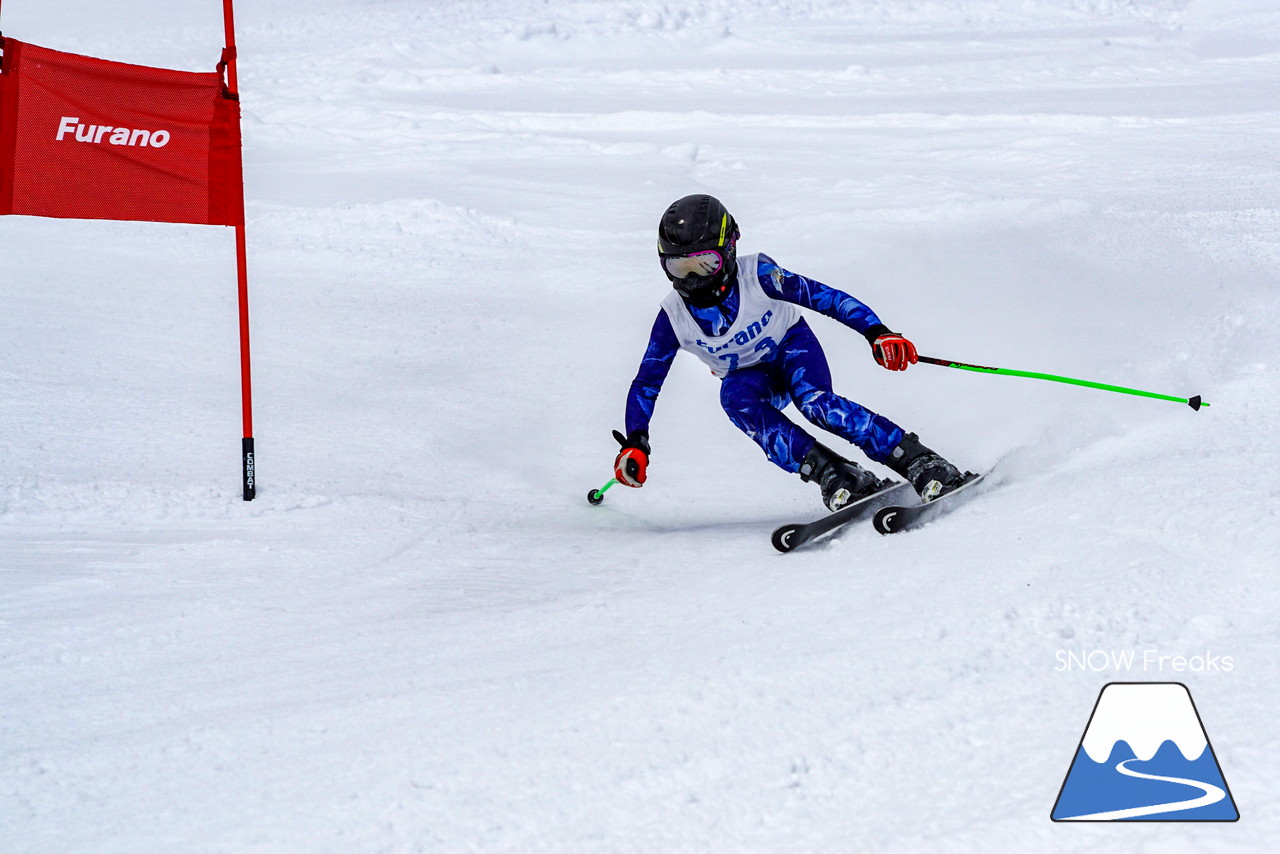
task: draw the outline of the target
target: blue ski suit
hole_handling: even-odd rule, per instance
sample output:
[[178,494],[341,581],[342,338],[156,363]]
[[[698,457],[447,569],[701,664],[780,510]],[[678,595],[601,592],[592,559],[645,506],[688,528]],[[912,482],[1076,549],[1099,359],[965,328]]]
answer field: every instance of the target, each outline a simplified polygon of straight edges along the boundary
[[[858,446],[872,461],[883,462],[904,437],[904,431],[891,421],[834,392],[826,355],[802,316],[775,342],[770,342],[763,359],[747,367],[738,367],[735,358],[721,379],[720,401],[730,420],[760,446],[769,460],[788,472],[797,472],[816,440],[781,412],[793,402],[806,420]],[[812,309],[852,328],[871,340],[888,330],[870,308],[852,296],[827,285],[783,269],[766,255],[740,257],[740,263],[756,263],[755,276],[767,298]],[[682,347],[697,352],[689,342],[682,343],[665,309],[658,312],[643,359],[628,395],[625,420],[627,432],[648,429],[656,400],[676,354]],[[741,301],[738,282],[720,305],[703,309],[681,302],[704,336],[723,336],[736,319]]]

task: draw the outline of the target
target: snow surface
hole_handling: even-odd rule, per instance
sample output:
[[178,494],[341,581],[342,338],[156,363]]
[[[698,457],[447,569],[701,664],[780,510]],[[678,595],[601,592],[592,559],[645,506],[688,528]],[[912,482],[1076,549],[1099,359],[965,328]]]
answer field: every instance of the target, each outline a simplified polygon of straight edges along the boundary
[[[561,0],[263,0],[237,9],[246,156],[259,499],[241,502],[233,241],[228,229],[7,217],[0,225],[0,848],[7,852],[833,852],[1264,851],[1280,833],[1278,514],[1280,187],[1280,14],[1270,0]],[[780,557],[767,542],[771,528],[818,513],[817,491],[772,467],[719,411],[716,382],[687,355],[678,359],[655,415],[650,483],[589,508],[584,493],[608,479],[624,398],[665,284],[653,256],[653,228],[670,200],[700,190],[722,197],[743,226],[743,247],[860,296],[929,355],[1205,397],[1207,409],[923,365],[895,375],[875,367],[860,336],[816,317],[839,390],[898,421],[970,469],[1001,462],[1003,485],[938,522],[889,539],[862,525],[824,547]],[[1237,825],[1055,826],[1048,815],[1102,684],[1146,679],[1188,684],[1243,817]],[[215,0],[4,0],[3,32],[29,42],[131,62],[207,70],[222,44]],[[1097,650],[1230,658],[1195,670],[1064,669],[1062,653]]]

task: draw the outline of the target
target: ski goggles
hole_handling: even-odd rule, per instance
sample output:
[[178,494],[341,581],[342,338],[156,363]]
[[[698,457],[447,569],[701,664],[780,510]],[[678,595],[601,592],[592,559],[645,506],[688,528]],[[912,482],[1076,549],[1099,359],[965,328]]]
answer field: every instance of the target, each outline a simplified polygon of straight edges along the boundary
[[691,275],[705,277],[714,275],[724,268],[725,264],[724,257],[719,250],[710,249],[677,256],[661,256],[661,262],[668,275],[675,279],[683,279]]

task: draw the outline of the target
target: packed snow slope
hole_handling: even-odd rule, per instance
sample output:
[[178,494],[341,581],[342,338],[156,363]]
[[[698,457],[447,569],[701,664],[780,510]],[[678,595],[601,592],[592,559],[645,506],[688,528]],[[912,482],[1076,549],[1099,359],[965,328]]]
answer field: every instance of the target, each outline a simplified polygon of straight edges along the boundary
[[[241,502],[234,248],[228,229],[9,217],[0,225],[0,848],[7,852],[853,852],[1264,851],[1280,834],[1278,510],[1280,198],[1280,15],[1269,0],[699,0],[681,4],[642,0],[263,0],[237,9],[245,145],[259,498]],[[1000,465],[997,489],[925,528],[883,539],[864,524],[817,548],[781,557],[768,545],[771,528],[820,513],[816,489],[771,466],[719,411],[717,382],[687,354],[678,358],[655,412],[650,483],[589,508],[583,496],[609,478],[625,396],[666,283],[653,256],[654,227],[665,205],[691,191],[717,194],[742,223],[742,247],[855,294],[932,356],[1089,379],[1209,400],[1209,409],[922,365],[898,375],[879,369],[856,333],[815,316],[840,391],[897,421],[969,469]],[[1048,817],[1100,687],[1115,680],[1185,681],[1243,816],[1238,824],[1054,825]],[[205,71],[217,61],[222,29],[215,0],[5,0],[0,28],[17,39],[128,62]],[[1137,651],[1134,665],[1063,670],[1064,653]],[[1172,658],[1209,655],[1215,664],[1179,670]],[[1170,660],[1143,668],[1144,650]]]

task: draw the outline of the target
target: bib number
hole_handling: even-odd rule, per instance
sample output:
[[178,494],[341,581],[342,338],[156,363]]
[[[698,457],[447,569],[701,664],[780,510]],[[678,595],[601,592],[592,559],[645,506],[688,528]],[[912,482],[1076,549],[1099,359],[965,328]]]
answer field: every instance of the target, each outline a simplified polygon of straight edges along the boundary
[[[753,348],[753,352],[764,354],[756,362],[772,358],[777,349],[777,345],[769,336],[760,339]],[[740,356],[736,353],[729,352],[719,355],[717,359],[727,363],[725,371],[730,372],[739,368]]]

